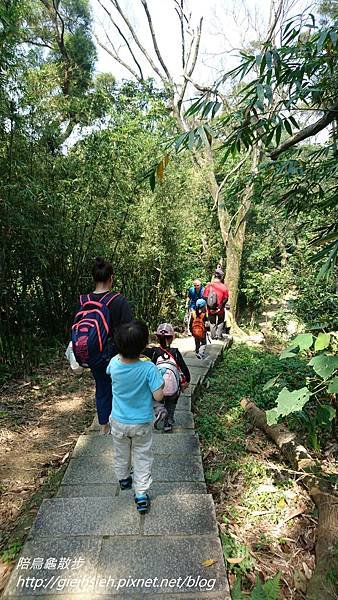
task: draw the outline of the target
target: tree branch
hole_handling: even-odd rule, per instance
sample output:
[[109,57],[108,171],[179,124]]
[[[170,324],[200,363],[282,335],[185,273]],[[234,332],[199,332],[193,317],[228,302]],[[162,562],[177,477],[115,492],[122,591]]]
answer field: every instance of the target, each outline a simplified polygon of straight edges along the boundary
[[306,127],[299,131],[294,135],[284,142],[277,148],[270,153],[270,157],[273,161],[281,154],[301,141],[316,134],[322,130],[333,121],[337,118],[338,114],[338,101],[331,108],[327,109],[327,112],[319,119],[314,123]]
[[54,50],[54,48],[46,42],[40,42],[33,40],[29,39],[25,39],[21,41],[23,42],[22,43],[34,45],[35,46],[47,48],[51,50]]
[[178,0],[174,0],[174,1],[178,8],[174,8],[179,18],[181,31],[181,46],[182,66],[183,71],[185,68],[185,36],[184,23],[183,4],[183,0],[181,0],[181,3],[179,4]]
[[129,73],[138,81],[140,82],[144,79],[141,79],[135,71],[125,62],[120,58],[115,50],[113,45],[109,38],[108,39],[108,40],[111,45],[113,49],[114,50],[111,50],[104,44],[101,41],[95,33],[94,32],[94,36],[99,46],[103,49],[115,60],[125,68],[129,71]]
[[272,10],[274,3],[271,4],[271,8],[270,21],[271,24],[267,35],[266,42],[265,41],[266,44],[271,41],[272,41],[274,34],[276,28],[281,15],[284,4],[284,0],[280,0],[277,9],[274,14],[274,17],[272,23],[271,23],[272,17]]
[[[117,30],[122,39],[124,40],[133,59],[139,71],[140,75],[141,76],[136,78],[140,81],[144,80],[144,78],[142,70],[140,65],[136,58],[130,45],[127,39],[120,28],[114,20],[111,14],[101,1],[102,0],[97,0],[100,5],[104,11],[105,11],[109,18],[109,19],[113,25]],[[112,46],[113,46],[107,34],[106,32],[106,35],[110,42]]]
[[146,15],[150,32],[152,37],[153,45],[156,55],[166,75],[169,82],[173,85],[173,81],[171,76],[165,63],[164,62],[158,46],[156,37],[155,32],[153,26],[151,15],[149,11],[148,6],[146,0],[140,0],[144,8]]
[[186,75],[184,76],[196,89],[204,94],[211,94],[219,97],[225,107],[230,110],[230,106],[225,95],[221,93],[217,87],[209,87],[204,85],[200,85],[191,78]]
[[[186,90],[188,82],[195,69],[198,57],[201,35],[202,29],[203,17],[201,17],[200,22],[194,35],[189,49],[188,57],[186,63],[186,71],[183,73],[184,83],[183,83],[180,95],[180,102],[182,103]],[[195,45],[190,67],[188,68],[193,47],[195,41]]]
[[195,47],[193,57],[190,68],[188,69],[187,74],[188,77],[191,77],[195,68],[198,56],[200,43],[202,29],[203,17],[201,17],[200,22],[197,28],[195,39]]
[[129,20],[127,16],[122,9],[118,1],[119,0],[109,0],[116,9],[124,21],[134,40],[137,46],[150,65],[153,70],[158,76],[165,85],[168,83],[167,81],[154,62],[143,45],[138,37],[134,28]]
[[[51,19],[54,24],[56,33],[56,41],[61,55],[64,61],[64,74],[63,81],[62,90],[65,96],[68,96],[69,92],[70,81],[71,75],[71,65],[70,60],[64,41],[64,36],[65,26],[64,21],[58,9],[60,3],[56,0],[52,0],[52,4],[47,0],[40,0],[50,14]],[[61,23],[61,30],[60,32],[58,20],[59,19]]]

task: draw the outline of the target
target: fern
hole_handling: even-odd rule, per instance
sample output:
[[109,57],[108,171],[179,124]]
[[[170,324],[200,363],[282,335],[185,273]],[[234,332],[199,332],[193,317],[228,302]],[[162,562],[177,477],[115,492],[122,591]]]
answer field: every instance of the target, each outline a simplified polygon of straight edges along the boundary
[[275,576],[264,583],[263,588],[266,595],[266,600],[278,600],[280,593],[280,573],[277,573]]
[[250,598],[250,600],[267,600],[267,596],[263,588],[263,586],[261,580],[260,580],[258,575],[257,574],[255,588],[251,591]]
[[[277,573],[274,577],[270,579],[263,584],[262,583],[258,575],[257,575],[256,579],[256,583],[254,588],[250,594],[250,600],[278,600],[280,593],[280,573]],[[243,592],[242,594],[241,589],[241,582],[240,578],[237,578],[236,583],[234,587],[231,592],[231,596],[232,600],[244,600]]]
[[244,597],[241,591],[241,580],[242,579],[238,578],[236,579],[236,583],[234,587],[231,592],[231,596],[232,600],[244,600]]

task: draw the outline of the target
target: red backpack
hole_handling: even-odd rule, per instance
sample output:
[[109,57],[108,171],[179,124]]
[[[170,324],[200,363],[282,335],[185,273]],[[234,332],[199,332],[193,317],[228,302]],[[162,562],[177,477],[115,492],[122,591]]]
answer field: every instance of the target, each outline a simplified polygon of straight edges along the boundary
[[89,294],[80,296],[80,310],[76,313],[72,327],[72,336],[73,350],[76,360],[81,366],[91,368],[106,366],[110,358],[108,346],[108,340],[110,333],[111,315],[109,309],[109,305],[120,293],[107,292],[100,300],[92,300]]

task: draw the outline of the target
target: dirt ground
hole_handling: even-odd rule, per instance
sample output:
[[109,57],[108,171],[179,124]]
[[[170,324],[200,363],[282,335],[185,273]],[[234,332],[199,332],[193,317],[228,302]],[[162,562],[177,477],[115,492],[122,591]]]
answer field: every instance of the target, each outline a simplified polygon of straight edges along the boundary
[[57,488],[66,466],[68,458],[79,436],[91,422],[95,412],[94,387],[90,373],[86,372],[80,377],[73,376],[64,359],[59,359],[52,366],[40,368],[35,374],[20,380],[11,381],[0,388],[0,417],[1,421],[0,438],[0,524],[0,548],[1,552],[0,573],[0,593],[6,584],[11,568],[11,561],[19,551],[43,498],[54,494]]
[[[283,463],[273,444],[260,432],[256,430],[247,438],[247,453],[253,457],[260,469],[264,470],[266,475],[258,477],[249,494],[247,485],[241,469],[217,484],[207,486],[208,490],[213,496],[216,508],[216,514],[221,533],[225,534],[232,543],[226,550],[232,555],[227,559],[231,588],[235,583],[237,578],[241,578],[243,587],[249,589],[254,586],[257,578],[266,581],[277,573],[281,573],[281,598],[291,600],[304,600],[306,588],[315,566],[315,548],[318,520],[314,504],[308,494],[297,480],[297,475]],[[217,463],[217,456],[210,447],[204,457],[204,467],[208,468]],[[283,492],[283,483],[291,477],[295,477],[293,485]]]

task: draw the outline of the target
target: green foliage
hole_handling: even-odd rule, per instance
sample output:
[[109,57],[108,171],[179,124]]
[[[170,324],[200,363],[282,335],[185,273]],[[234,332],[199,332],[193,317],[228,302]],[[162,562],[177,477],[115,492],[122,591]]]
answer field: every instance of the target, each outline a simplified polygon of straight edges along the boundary
[[309,401],[310,397],[310,393],[307,387],[304,387],[298,390],[290,392],[285,386],[278,395],[276,408],[270,410],[266,412],[268,425],[276,424],[279,417],[286,416],[291,413],[296,412],[301,410],[305,404]]
[[[312,261],[319,263],[318,277],[329,280],[334,273],[338,252],[337,209],[336,201],[337,185],[337,131],[333,125],[329,139],[318,147],[296,146],[298,140],[307,139],[329,124],[334,124],[337,104],[338,22],[334,19],[332,6],[323,3],[323,13],[331,16],[318,25],[313,15],[299,15],[285,21],[280,46],[269,39],[256,50],[242,51],[240,64],[225,74],[215,84],[215,99],[211,101],[209,93],[199,97],[189,108],[185,116],[200,119],[200,125],[180,136],[176,142],[176,151],[202,145],[210,146],[213,138],[219,138],[218,151],[222,152],[222,162],[242,159],[243,153],[259,145],[260,152],[265,152],[266,159],[261,161],[257,178],[262,184],[260,194],[273,197],[279,189],[278,206],[282,206],[289,217],[302,213],[306,222],[309,206],[316,208],[327,217],[318,227],[313,227],[312,243],[316,251]],[[223,112],[219,115],[220,104],[217,93],[222,84],[230,80],[238,82],[230,98],[224,103]],[[317,128],[306,127],[305,118],[309,111],[322,111],[327,118],[327,122],[318,120]],[[201,135],[202,130],[209,134]]]
[[221,532],[221,540],[224,558],[226,562],[228,570],[232,572],[239,573],[246,573],[244,572],[253,568],[254,564],[254,560],[250,554],[249,548],[243,544],[238,543],[231,535]]
[[306,334],[300,334],[296,336],[288,346],[289,350],[298,348],[300,350],[298,351],[308,350],[311,346],[313,342],[313,338],[312,334],[308,333],[304,333]]
[[[307,386],[291,391],[285,386],[279,393],[277,399],[277,406],[267,411],[267,421],[269,425],[277,424],[279,418],[295,413],[299,421],[308,434],[312,447],[319,450],[319,433],[329,429],[332,420],[336,418],[336,410],[333,400],[332,404],[324,403],[321,398],[328,398],[330,394],[334,395],[338,389],[338,376],[337,335],[335,332],[330,334],[320,333],[315,339],[312,334],[299,334],[280,355],[280,360],[294,358],[295,350],[300,353],[315,354],[307,364],[313,368],[315,376],[306,379]],[[269,390],[278,384],[278,378],[274,377],[265,384],[264,389]],[[310,412],[304,412],[303,408],[312,398],[314,403]],[[313,351],[310,350],[313,345]]]
[[[244,467],[239,465],[240,458],[245,449],[246,432],[240,400],[244,397],[252,397],[259,407],[265,410],[274,407],[276,395],[276,387],[271,387],[268,391],[263,391],[264,383],[269,379],[274,378],[281,387],[299,387],[304,384],[304,378],[312,372],[305,361],[296,356],[282,363],[275,354],[256,348],[250,348],[243,344],[236,344],[236,350],[227,353],[222,364],[210,377],[207,391],[198,399],[195,409],[195,421],[200,436],[207,447],[218,447],[221,453],[218,461],[220,465],[227,464],[227,472],[240,468],[250,482],[262,473],[255,473],[251,465]],[[208,474],[217,479],[220,475],[220,469],[209,469]]]
[[338,377],[335,377],[331,379],[328,385],[328,393],[333,394],[338,394]]
[[331,377],[334,372],[338,369],[338,356],[333,356],[322,353],[320,355],[313,357],[309,363],[313,368],[316,374],[320,376],[324,381]]
[[304,214],[305,224],[301,213],[285,225],[285,215],[281,212],[280,187],[279,191],[272,196],[272,200],[279,203],[279,209],[269,205],[269,198],[257,199],[251,212],[247,228],[246,242],[243,255],[240,289],[240,305],[245,311],[242,318],[256,316],[261,310],[261,306],[274,305],[273,327],[284,337],[289,337],[288,324],[290,320],[295,321],[300,329],[304,328],[315,331],[322,330],[331,330],[337,327],[338,302],[335,290],[335,278],[333,277],[328,281],[316,281],[317,272],[309,262],[315,256],[315,249],[310,246],[311,234],[311,226],[325,223],[325,213],[320,214],[316,209]]
[[[0,81],[0,160],[0,178],[2,193],[0,207],[1,236],[0,245],[1,256],[0,275],[5,284],[1,291],[0,328],[1,378],[21,369],[29,370],[45,356],[53,357],[54,346],[69,339],[69,328],[79,293],[93,289],[90,274],[93,257],[100,254],[113,261],[115,272],[115,287],[121,290],[131,302],[135,316],[145,319],[152,328],[162,320],[170,320],[180,325],[179,311],[186,285],[198,275],[205,277],[219,255],[214,220],[205,202],[204,183],[188,160],[173,160],[168,169],[168,179],[152,195],[143,179],[151,158],[157,155],[160,140],[172,133],[173,121],[167,112],[165,91],[157,91],[152,80],[140,85],[128,81],[118,86],[111,75],[93,77],[94,53],[89,7],[87,0],[65,0],[58,5],[58,15],[53,4],[27,1],[19,4],[14,2],[0,7],[5,33],[0,50],[7,63],[9,78]],[[55,20],[64,20],[64,46],[58,36]],[[22,39],[26,40],[26,53],[22,48]],[[200,205],[199,211],[194,210],[195,203]]]
[[208,483],[212,484],[217,482],[221,480],[223,473],[223,469],[221,466],[214,469],[210,469],[205,472],[205,476]]
[[280,573],[277,573],[275,576],[268,580],[263,584],[257,574],[255,585],[249,596],[246,594],[245,596],[241,591],[241,583],[239,577],[236,581],[236,583],[232,591],[232,600],[243,600],[248,597],[250,600],[278,600],[280,596]]
[[[1,291],[1,322],[0,326],[1,376],[7,376],[11,370],[29,369],[67,337],[78,293],[92,289],[89,275],[92,258],[99,253],[114,261],[116,286],[129,297],[135,313],[154,327],[158,320],[172,320],[177,327],[181,325],[184,292],[195,276],[207,281],[216,262],[225,253],[216,211],[211,211],[205,173],[197,172],[188,156],[164,157],[162,148],[171,145],[178,128],[169,111],[166,89],[157,90],[153,79],[139,84],[126,81],[118,86],[112,74],[94,75],[95,56],[89,0],[63,0],[59,2],[32,0],[0,3],[0,57],[3,68],[0,74],[0,107],[1,257],[0,274],[5,284]],[[291,308],[301,321],[322,325],[325,331],[333,329],[337,303],[332,286],[320,287],[303,265],[310,234],[298,215],[288,223],[271,202],[287,204],[293,212],[293,196],[301,199],[304,189],[319,206],[308,217],[320,235],[335,211],[331,204],[335,166],[332,143],[321,155],[308,148],[305,155],[289,158],[286,164],[260,168],[254,183],[256,204],[247,216],[249,236],[241,282],[243,305],[255,310],[272,296],[279,298],[293,285],[299,293]],[[251,146],[250,133],[240,137],[237,126],[245,108],[245,94],[255,95],[257,112],[270,105],[274,87],[268,80],[270,72],[277,85],[283,71],[286,79],[299,76],[304,55],[311,59],[304,76],[309,87],[310,66],[324,91],[320,100],[308,90],[294,99],[295,106],[302,98],[318,107],[327,99],[335,64],[328,52],[336,52],[330,23],[324,37],[316,29],[311,39],[285,39],[281,49],[266,48],[257,56],[243,56],[246,73],[259,69],[259,78],[253,77],[251,87],[239,86],[228,101],[234,104],[234,113],[220,113],[221,101],[202,97],[189,111],[190,117],[202,116],[194,131],[183,134],[176,144],[178,151],[186,145],[190,150],[210,145],[216,134],[221,133],[214,152],[218,184],[228,177],[224,192],[233,228],[237,227],[235,218],[243,189],[252,181],[250,159],[244,155],[240,172],[235,170],[238,152]],[[266,151],[277,137],[282,141],[298,124],[283,104],[284,117],[276,113],[271,122],[261,123]],[[143,176],[155,162],[158,185],[152,194]],[[207,436],[218,424],[211,418],[204,423]],[[249,118],[248,126],[254,138],[258,131]],[[225,163],[224,158],[228,141],[232,147]],[[290,62],[296,61],[296,76],[291,73]],[[278,56],[282,64],[278,75]],[[315,186],[303,185],[314,180]],[[287,321],[287,313],[279,321]]]
[[23,545],[23,541],[16,541],[12,543],[2,552],[1,556],[1,560],[5,563],[12,563],[15,559],[18,554],[21,550]]
[[257,576],[255,588],[251,593],[251,600],[278,600],[280,592],[280,574],[278,573],[272,578],[266,581],[263,585]]
[[[239,507],[237,498],[224,503],[222,498],[219,508],[224,507],[224,513],[221,518],[222,544],[227,568],[236,574],[236,586],[231,590],[232,598],[250,598],[249,592],[241,592],[241,577],[243,581],[243,588],[248,590],[248,580],[245,576],[248,571],[255,572],[257,568],[250,553],[250,548],[231,534],[233,530],[228,525],[235,522],[239,530],[250,519],[264,520],[266,516],[253,518],[252,511],[269,511],[269,518],[278,522],[282,520],[280,504],[285,507],[285,490],[293,487],[293,482],[287,481],[279,482],[273,494],[264,491],[261,484],[272,484],[271,475],[265,462],[260,460],[259,455],[247,451],[248,435],[253,428],[240,404],[242,396],[253,398],[258,406],[264,409],[269,408],[274,404],[274,388],[263,391],[263,383],[268,379],[274,378],[277,383],[290,387],[295,383],[300,386],[306,375],[312,371],[306,364],[306,360],[296,357],[283,362],[274,354],[260,348],[248,346],[244,344],[236,344],[223,358],[213,371],[208,381],[208,385],[195,403],[196,426],[206,455],[205,464],[207,473],[217,474],[216,480],[208,481],[210,489],[217,499],[220,492],[226,489],[227,481],[240,481],[241,499]],[[272,579],[262,584],[264,593],[270,598],[279,598],[280,587],[278,574]],[[258,543],[268,545],[268,539],[262,535],[258,539]],[[261,592],[259,582],[254,588]],[[223,470],[222,479],[218,478]]]
[[314,348],[315,352],[325,349],[329,346],[331,337],[330,334],[326,333],[319,333],[319,335],[317,336]]

